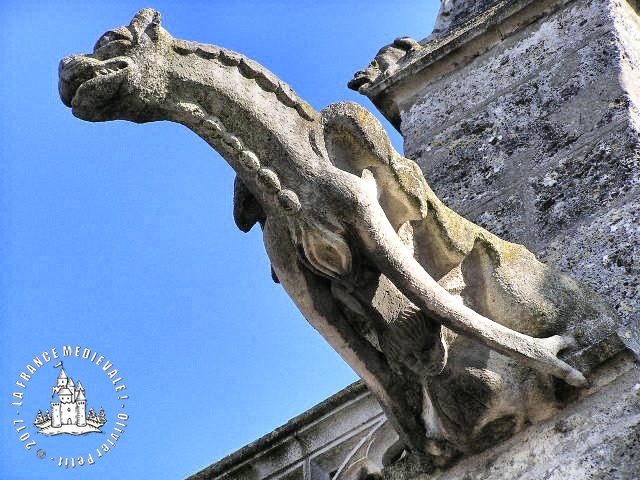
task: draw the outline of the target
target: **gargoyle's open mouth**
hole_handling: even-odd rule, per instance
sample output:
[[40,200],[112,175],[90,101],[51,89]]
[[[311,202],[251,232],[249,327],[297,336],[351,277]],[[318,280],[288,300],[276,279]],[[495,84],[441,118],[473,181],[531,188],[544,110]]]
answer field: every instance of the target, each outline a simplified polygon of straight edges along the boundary
[[116,94],[125,76],[125,71],[130,65],[125,57],[119,57],[104,61],[98,60],[88,56],[79,55],[65,58],[60,62],[59,71],[59,93],[64,104],[69,107],[78,107],[82,101],[82,95],[78,95],[78,91],[89,90],[95,103],[108,100]]

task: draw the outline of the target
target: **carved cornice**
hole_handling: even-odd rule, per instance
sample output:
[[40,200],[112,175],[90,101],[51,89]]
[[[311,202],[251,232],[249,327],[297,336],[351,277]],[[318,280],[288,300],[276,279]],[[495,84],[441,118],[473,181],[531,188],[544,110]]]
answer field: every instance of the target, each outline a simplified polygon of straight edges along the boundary
[[347,86],[368,97],[395,127],[399,129],[400,119],[400,105],[407,99],[412,97],[427,84],[439,79],[449,72],[471,61],[528,25],[570,3],[575,0],[503,0],[477,16],[441,36],[431,36],[419,42],[408,39],[398,39],[392,44],[382,49],[367,68],[356,73]]
[[[214,464],[190,477],[189,480],[208,479],[216,478],[234,471],[262,456],[277,446],[285,444],[290,438],[294,438],[300,432],[311,429],[317,424],[330,423],[340,416],[342,410],[353,404],[362,403],[371,396],[364,382],[358,381],[349,386],[298,416],[292,419],[282,426],[218,461]],[[381,411],[377,410],[368,421],[379,417]],[[298,462],[302,458],[291,458],[292,463]]]

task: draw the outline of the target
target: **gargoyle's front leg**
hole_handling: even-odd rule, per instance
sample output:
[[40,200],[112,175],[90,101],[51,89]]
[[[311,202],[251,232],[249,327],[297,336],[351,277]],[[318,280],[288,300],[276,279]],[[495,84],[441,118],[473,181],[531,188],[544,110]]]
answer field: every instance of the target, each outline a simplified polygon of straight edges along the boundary
[[587,382],[585,378],[580,372],[556,357],[557,352],[571,343],[563,337],[535,338],[510,329],[479,314],[458,301],[435,281],[422,267],[404,245],[387,219],[380,205],[373,199],[365,194],[358,203],[355,221],[359,239],[371,260],[383,274],[387,276],[403,294],[425,312],[450,329],[458,333],[475,339],[494,350],[518,360],[530,367],[557,377],[574,386],[585,386]]

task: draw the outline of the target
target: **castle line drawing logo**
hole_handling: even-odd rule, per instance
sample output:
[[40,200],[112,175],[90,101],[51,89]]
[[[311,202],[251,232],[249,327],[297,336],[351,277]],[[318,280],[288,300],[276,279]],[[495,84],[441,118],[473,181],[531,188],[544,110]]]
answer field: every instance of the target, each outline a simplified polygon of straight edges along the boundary
[[[14,411],[13,427],[21,445],[37,459],[64,469],[87,468],[107,456],[114,457],[113,451],[117,451],[123,436],[128,430],[129,390],[121,372],[108,357],[96,350],[78,345],[65,345],[51,348],[32,358],[18,376],[13,389],[11,406]],[[112,417],[108,422],[107,415]]]
[[99,429],[108,422],[103,408],[96,414],[92,407],[87,414],[87,401],[84,388],[78,379],[77,385],[66,373],[62,361],[53,366],[60,369],[56,384],[52,388],[52,400],[58,401],[51,401],[51,414],[48,409],[44,415],[38,410],[34,424],[38,429],[38,433],[46,435],[57,435],[61,434],[78,435],[84,435],[92,433],[104,433]]

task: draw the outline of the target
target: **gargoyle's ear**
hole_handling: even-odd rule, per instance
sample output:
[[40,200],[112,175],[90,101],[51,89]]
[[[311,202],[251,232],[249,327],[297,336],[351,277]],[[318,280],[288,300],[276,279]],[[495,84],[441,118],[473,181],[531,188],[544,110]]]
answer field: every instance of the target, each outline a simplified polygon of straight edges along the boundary
[[360,105],[353,102],[339,102],[328,106],[321,112],[323,121],[325,145],[333,163],[340,168],[360,176],[362,169],[375,164],[389,164],[393,153],[393,149],[388,136],[379,122],[370,112]]
[[134,17],[130,24],[130,28],[134,36],[134,41],[138,44],[142,39],[143,35],[145,34],[153,41],[157,40],[161,26],[161,13],[151,8],[147,8],[139,11]]
[[394,228],[398,229],[406,221],[421,219],[427,207],[425,197],[428,187],[418,166],[397,153],[391,144],[388,135],[378,120],[365,108],[353,102],[340,102],[328,106],[321,112],[323,122],[325,146],[331,162],[339,168],[353,174],[375,182],[379,202]]

